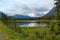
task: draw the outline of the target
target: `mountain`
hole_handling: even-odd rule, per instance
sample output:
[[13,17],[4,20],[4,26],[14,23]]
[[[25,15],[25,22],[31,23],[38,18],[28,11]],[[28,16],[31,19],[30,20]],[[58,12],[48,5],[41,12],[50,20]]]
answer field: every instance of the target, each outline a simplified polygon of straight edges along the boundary
[[[40,17],[41,20],[55,20],[56,8],[57,7],[53,7],[45,16]],[[38,19],[39,19],[39,18],[38,17]]]
[[3,12],[0,12],[0,17],[1,17]]
[[0,16],[2,16],[2,12],[0,12]]
[[11,17],[18,19],[19,18],[30,18],[32,17],[21,15],[17,14]]
[[[11,17],[18,19],[23,18],[32,18],[34,17],[26,16],[17,14]],[[56,7],[54,7],[44,16],[48,16],[54,14],[55,10],[56,12]],[[0,12],[0,17],[2,14],[2,12]],[[38,18],[36,17],[35,17],[33,18]],[[41,14],[37,14],[39,15]],[[42,17],[44,17],[43,15]],[[40,16],[40,17],[41,17],[42,16]]]
[[[34,17],[26,16],[17,14],[11,17],[18,19],[21,18],[31,18],[35,19],[38,18],[42,18],[40,17]],[[41,16],[44,18],[46,16],[47,16],[51,15],[55,13],[56,9],[54,6],[45,16]]]
[[54,7],[44,16],[47,16],[52,15],[56,13],[56,7]]

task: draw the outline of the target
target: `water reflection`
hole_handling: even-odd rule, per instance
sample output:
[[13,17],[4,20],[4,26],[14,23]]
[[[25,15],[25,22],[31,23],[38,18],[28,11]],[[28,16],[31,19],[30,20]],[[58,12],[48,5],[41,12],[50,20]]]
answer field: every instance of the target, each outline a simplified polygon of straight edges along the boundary
[[33,23],[23,22],[19,22],[21,23],[16,23],[21,27],[33,27],[42,26],[43,27],[48,25],[45,23]]

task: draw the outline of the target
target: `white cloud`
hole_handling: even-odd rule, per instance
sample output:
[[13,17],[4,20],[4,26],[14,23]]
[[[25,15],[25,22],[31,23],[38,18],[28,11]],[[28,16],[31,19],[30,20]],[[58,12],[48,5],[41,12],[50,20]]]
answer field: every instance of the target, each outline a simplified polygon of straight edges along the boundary
[[30,16],[33,17],[37,17],[39,13],[40,14],[46,14],[47,10],[48,12],[53,6],[54,8],[54,0],[1,0],[0,3],[0,11],[4,12],[5,13],[10,16],[17,14]]

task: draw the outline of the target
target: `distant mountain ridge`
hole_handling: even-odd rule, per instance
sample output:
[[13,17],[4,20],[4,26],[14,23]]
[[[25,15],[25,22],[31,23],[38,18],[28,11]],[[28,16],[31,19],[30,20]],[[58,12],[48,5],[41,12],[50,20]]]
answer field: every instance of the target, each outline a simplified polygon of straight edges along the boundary
[[[56,7],[54,7],[45,15],[44,16],[48,16],[54,14],[56,12]],[[19,15],[19,14],[17,14],[13,16],[14,18],[35,18],[36,17],[24,16],[24,15]],[[43,16],[42,17],[43,17]]]
[[17,14],[11,17],[18,19],[16,18],[33,18],[29,16],[26,16]]
[[[11,17],[18,19],[21,18],[36,18],[34,17],[26,16],[17,14]],[[42,16],[42,17],[51,15],[55,13],[56,9],[54,6],[46,15]],[[0,16],[1,16],[3,12],[0,12]]]

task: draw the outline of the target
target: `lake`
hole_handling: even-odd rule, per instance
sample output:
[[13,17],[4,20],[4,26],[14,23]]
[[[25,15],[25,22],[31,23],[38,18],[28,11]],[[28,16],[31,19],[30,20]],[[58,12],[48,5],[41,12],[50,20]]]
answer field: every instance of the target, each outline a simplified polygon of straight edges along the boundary
[[46,23],[42,23],[32,22],[18,22],[17,24],[21,27],[37,27],[41,26],[44,27],[48,25]]

